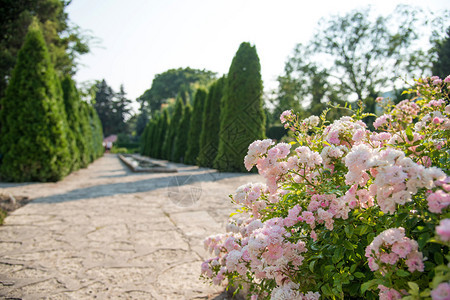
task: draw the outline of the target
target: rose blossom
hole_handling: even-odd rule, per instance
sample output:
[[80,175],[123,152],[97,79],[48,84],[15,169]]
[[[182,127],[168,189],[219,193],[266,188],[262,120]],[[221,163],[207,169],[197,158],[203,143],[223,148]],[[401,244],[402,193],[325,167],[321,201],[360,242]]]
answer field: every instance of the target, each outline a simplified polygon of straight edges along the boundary
[[444,219],[440,221],[440,225],[436,227],[436,231],[437,233],[440,237],[442,241],[449,241],[450,239],[450,219]]
[[442,282],[444,283],[440,283],[436,288],[431,291],[431,296],[433,300],[446,300],[450,299],[450,283],[446,282]]

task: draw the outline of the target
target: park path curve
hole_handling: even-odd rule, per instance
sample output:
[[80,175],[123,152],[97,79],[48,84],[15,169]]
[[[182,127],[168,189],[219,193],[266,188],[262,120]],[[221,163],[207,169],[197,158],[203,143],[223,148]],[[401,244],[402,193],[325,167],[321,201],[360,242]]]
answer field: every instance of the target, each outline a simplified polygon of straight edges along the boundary
[[31,197],[33,201],[10,214],[0,228],[0,298],[27,299],[223,299],[227,297],[221,288],[203,283],[199,278],[201,261],[207,256],[203,248],[202,241],[207,235],[223,232],[229,214],[235,209],[228,197],[239,186],[248,182],[262,181],[259,175],[232,173],[218,173],[214,170],[179,164],[169,164],[178,169],[179,173],[132,173],[114,154],[106,154],[86,168],[75,172],[58,183],[28,183],[22,184],[0,183],[0,193]]

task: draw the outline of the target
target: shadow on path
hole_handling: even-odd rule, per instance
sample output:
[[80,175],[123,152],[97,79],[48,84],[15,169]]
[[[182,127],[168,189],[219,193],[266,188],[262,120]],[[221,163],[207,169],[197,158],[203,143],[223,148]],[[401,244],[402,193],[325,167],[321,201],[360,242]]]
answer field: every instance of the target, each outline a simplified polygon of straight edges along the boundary
[[[147,192],[162,188],[166,188],[175,186],[179,186],[196,182],[210,182],[228,178],[253,175],[254,174],[236,173],[226,173],[208,172],[210,173],[180,175],[176,175],[178,173],[171,173],[175,175],[147,179],[130,182],[116,183],[98,185],[85,188],[77,189],[64,193],[34,199],[31,203],[58,203],[86,199],[97,198],[115,195],[137,193]],[[110,177],[116,177],[125,176],[127,175],[111,175]],[[173,180],[174,176],[177,180]]]

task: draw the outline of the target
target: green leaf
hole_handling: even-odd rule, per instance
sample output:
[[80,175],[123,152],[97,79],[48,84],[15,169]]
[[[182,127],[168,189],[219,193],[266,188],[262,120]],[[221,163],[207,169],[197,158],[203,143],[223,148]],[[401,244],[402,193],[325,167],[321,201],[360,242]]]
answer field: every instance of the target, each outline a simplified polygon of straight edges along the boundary
[[367,290],[372,289],[379,284],[377,279],[373,279],[369,281],[362,284],[361,287],[361,293],[364,294]]
[[400,277],[406,277],[410,275],[410,272],[409,272],[405,270],[399,269],[398,271],[397,269],[396,275]]
[[324,269],[326,273],[331,273],[331,271],[333,271],[335,269],[333,265],[329,265],[324,268]]
[[353,274],[356,278],[363,278],[366,276],[364,274],[360,272],[357,272]]
[[332,291],[330,287],[328,287],[330,286],[326,284],[327,285],[323,285],[321,288],[322,291],[325,296],[330,296],[332,295]]
[[354,230],[353,228],[354,227],[346,226],[344,230],[346,234],[347,238],[351,238],[353,234]]
[[435,261],[437,265],[441,265],[444,264],[444,258],[442,254],[438,252],[435,252],[434,255],[434,261]]
[[411,291],[412,294],[414,295],[418,294],[419,290],[419,287],[417,283],[413,282],[408,282],[408,286],[410,287]]
[[435,272],[443,272],[447,271],[448,267],[447,266],[442,264],[443,265],[439,265],[435,267]]
[[409,141],[412,142],[414,139],[412,129],[411,127],[407,127],[405,131],[406,134]]
[[357,267],[357,264],[353,264],[350,268],[350,273],[354,273]]
[[428,241],[430,239],[430,235],[429,233],[425,233],[421,235],[420,235],[417,242],[418,242],[420,250],[421,249],[422,249]]
[[313,262],[312,260],[309,264],[309,269],[313,274],[314,271],[314,267],[316,262],[317,262],[315,259]]
[[341,258],[338,253],[337,250],[332,257],[332,261],[334,265],[335,264],[341,260]]
[[354,245],[349,242],[348,240],[344,240],[343,243],[344,247],[348,250],[353,250],[355,249]]

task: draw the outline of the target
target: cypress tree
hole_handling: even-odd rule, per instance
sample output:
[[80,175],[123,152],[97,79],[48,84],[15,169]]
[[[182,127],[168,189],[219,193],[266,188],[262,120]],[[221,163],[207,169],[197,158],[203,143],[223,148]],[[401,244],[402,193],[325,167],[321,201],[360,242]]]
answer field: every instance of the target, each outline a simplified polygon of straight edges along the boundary
[[0,172],[4,180],[17,181],[57,181],[67,175],[70,169],[70,160],[66,132],[66,121],[62,109],[63,105],[56,76],[44,39],[37,22],[33,22],[30,26],[23,45],[17,56],[17,62],[5,95],[1,102],[1,111],[0,118],[2,126],[0,136],[0,152],[3,156]]
[[154,157],[156,157],[157,149],[157,141],[159,129],[159,125],[161,121],[161,117],[159,114],[155,119],[151,120],[153,121],[151,127],[149,131],[150,134],[148,139],[147,140],[149,144],[148,146],[149,150],[149,156]]
[[68,137],[72,136],[74,145],[72,145],[72,154],[73,164],[72,169],[75,170],[81,167],[86,167],[89,163],[89,154],[87,148],[87,140],[83,134],[81,112],[80,104],[81,100],[74,82],[69,76],[65,76],[62,81],[61,84],[63,92],[64,105],[68,124],[71,133]]
[[200,148],[197,160],[197,165],[205,167],[213,167],[213,163],[218,151],[219,142],[220,120],[220,114],[221,100],[223,96],[224,83],[226,79],[222,77],[212,84],[209,91],[204,108],[203,115],[203,121],[200,138],[199,148]]
[[93,160],[94,160],[102,156],[104,151],[103,144],[103,133],[102,124],[100,119],[94,107],[89,105],[87,105],[87,107],[89,115],[89,120],[91,127],[92,134],[92,138],[91,142],[93,151]]
[[176,132],[178,128],[179,123],[181,120],[183,112],[183,108],[184,106],[183,101],[181,97],[178,97],[175,106],[171,119],[169,128],[164,141],[163,149],[162,154],[164,159],[172,160],[174,142],[176,137]]
[[205,103],[207,96],[207,92],[204,88],[199,88],[196,92],[194,99],[194,106],[190,123],[189,133],[188,131],[187,149],[185,155],[184,163],[193,165],[196,164],[196,160],[199,153],[200,147],[200,136],[202,129],[204,114],[204,109]]
[[140,139],[140,153],[141,155],[145,155],[147,143],[146,143],[148,136],[149,127],[151,120],[150,120],[145,127]]
[[192,111],[192,107],[188,104],[184,106],[183,116],[178,126],[176,137],[175,139],[174,152],[172,159],[175,162],[183,162],[186,151],[188,141],[188,137],[190,126]]
[[265,138],[265,120],[262,97],[263,89],[261,77],[260,63],[255,47],[244,41],[240,46],[232,61],[228,74],[224,92],[223,105],[223,109],[221,112],[221,121],[219,137],[219,146],[218,153],[214,162],[214,167],[220,171],[241,172],[246,172],[243,161],[248,149],[249,144],[256,140]]
[[152,148],[151,149],[152,143],[151,142],[153,135],[154,137],[155,123],[155,119],[151,119],[147,126],[147,133],[145,141],[145,146],[144,155],[147,156],[151,156]]
[[159,120],[161,121],[158,128],[158,133],[157,138],[155,144],[156,148],[156,152],[155,157],[158,158],[162,158],[162,152],[164,141],[165,138],[168,131],[169,125],[169,114],[167,110],[168,109],[164,109],[162,113],[162,118]]
[[87,155],[88,163],[90,163],[96,159],[95,154],[94,143],[92,142],[94,137],[91,124],[91,119],[90,115],[89,104],[85,102],[81,102],[80,105],[80,114],[82,126],[81,128],[83,137],[85,138],[86,144],[86,151]]

